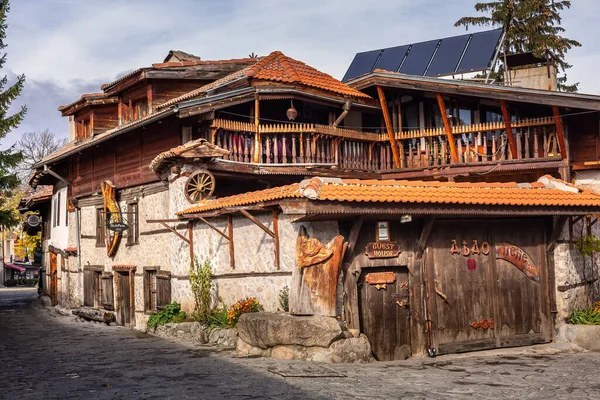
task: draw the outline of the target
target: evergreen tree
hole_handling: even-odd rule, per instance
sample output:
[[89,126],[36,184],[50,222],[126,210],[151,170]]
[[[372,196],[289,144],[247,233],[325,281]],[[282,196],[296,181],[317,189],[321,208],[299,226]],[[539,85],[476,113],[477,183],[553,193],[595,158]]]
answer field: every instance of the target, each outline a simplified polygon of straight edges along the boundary
[[[6,207],[7,200],[12,196],[11,190],[17,187],[19,182],[16,174],[15,169],[22,159],[21,153],[17,151],[14,146],[8,149],[0,151],[0,226],[5,227],[10,227],[18,223],[18,213],[11,207]],[[23,106],[20,111],[11,115],[8,114],[11,103],[21,94],[25,79],[24,75],[19,75],[15,83],[9,86],[7,77],[6,75],[0,79],[0,139],[5,138],[8,133],[13,129],[18,126],[23,119],[27,109]],[[7,24],[7,16],[10,6],[8,0],[0,0],[0,51],[4,50],[7,46],[5,41]],[[7,55],[4,52],[0,57],[0,69],[5,65]]]
[[[560,25],[562,20],[559,12],[572,6],[569,0],[501,0],[484,3],[480,2],[475,4],[475,11],[486,15],[473,17],[463,17],[456,22],[455,26],[484,26],[503,27],[506,33],[506,53],[511,54],[527,52],[532,52],[535,56],[549,60],[563,73],[572,66],[565,61],[566,52],[574,47],[581,47],[580,43],[574,40],[566,38],[561,35],[565,30]],[[568,91],[577,91],[578,83],[566,86],[566,74],[558,78],[559,90]],[[499,74],[498,78],[502,78],[503,74]]]

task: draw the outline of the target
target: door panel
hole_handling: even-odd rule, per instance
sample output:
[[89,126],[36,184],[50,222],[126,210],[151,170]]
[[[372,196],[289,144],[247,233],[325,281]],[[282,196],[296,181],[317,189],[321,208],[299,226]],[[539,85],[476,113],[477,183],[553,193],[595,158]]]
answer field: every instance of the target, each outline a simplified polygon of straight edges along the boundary
[[[361,326],[361,330],[368,338],[371,345],[373,354],[377,360],[383,361],[405,359],[411,355],[410,346],[410,312],[408,278],[408,271],[406,267],[394,268],[386,267],[384,268],[364,268],[359,281],[359,303]],[[391,273],[394,283],[367,283],[369,275],[383,272]]]
[[117,312],[118,324],[125,325],[130,323],[130,311],[131,307],[130,300],[130,279],[128,273],[119,273],[117,274],[118,278]]
[[52,305],[57,305],[57,254],[50,252],[50,294]]

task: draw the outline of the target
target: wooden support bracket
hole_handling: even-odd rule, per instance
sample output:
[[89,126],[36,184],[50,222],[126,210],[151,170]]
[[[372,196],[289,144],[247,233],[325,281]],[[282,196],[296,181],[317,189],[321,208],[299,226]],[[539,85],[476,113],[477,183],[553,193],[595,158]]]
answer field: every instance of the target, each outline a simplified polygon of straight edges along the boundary
[[516,142],[512,133],[511,119],[507,104],[505,100],[500,100],[500,103],[508,141],[511,154],[513,159],[519,159],[517,149]]
[[377,86],[378,93],[385,124],[388,135],[396,168],[400,168],[401,166],[398,148],[396,144],[395,135],[393,129],[385,96],[383,89],[379,86]]
[[166,224],[168,223],[161,221],[159,221],[160,224],[173,233],[180,238],[189,245],[191,243],[189,238],[187,238],[178,232],[177,233],[176,229]]
[[[222,231],[216,227],[204,218],[202,217],[197,218],[204,223],[216,232],[227,240],[230,240],[230,237]],[[230,230],[229,233],[231,232]]]
[[363,222],[363,218],[354,219],[347,242],[348,244],[345,254],[345,262],[349,262],[353,254],[356,243],[358,239]]
[[567,158],[567,154],[565,141],[564,134],[564,129],[558,106],[552,106],[555,124],[556,126],[556,132],[559,146],[561,155],[561,157],[563,160]]
[[549,238],[547,248],[547,252],[551,252],[555,247],[556,246],[556,242],[558,239],[562,231],[564,225],[566,221],[569,217],[565,216],[559,216],[556,223],[553,228],[553,230]]
[[415,251],[415,259],[420,260],[422,259],[423,253],[426,247],[428,239],[435,221],[436,217],[434,216],[430,216],[425,223],[418,242],[417,243]]
[[445,104],[442,96],[440,93],[436,93],[438,104],[444,125],[452,158],[453,163],[458,163],[458,156],[456,146],[453,135],[452,128],[450,125],[447,115]]
[[277,235],[272,231],[259,221],[247,211],[242,209],[241,211],[240,209],[240,213],[249,219],[266,233],[273,238]]

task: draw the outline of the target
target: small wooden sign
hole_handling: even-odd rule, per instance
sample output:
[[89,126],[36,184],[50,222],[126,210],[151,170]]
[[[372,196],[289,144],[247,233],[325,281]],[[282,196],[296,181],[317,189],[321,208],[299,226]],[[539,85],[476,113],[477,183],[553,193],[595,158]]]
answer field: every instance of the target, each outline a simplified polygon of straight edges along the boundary
[[368,258],[372,259],[385,258],[391,258],[396,257],[400,254],[401,250],[398,242],[386,241],[379,241],[377,242],[368,243],[366,247],[365,252]]
[[390,284],[395,282],[396,278],[396,274],[393,272],[381,272],[377,273],[370,273],[366,275],[365,280],[366,283],[371,285],[384,284]]

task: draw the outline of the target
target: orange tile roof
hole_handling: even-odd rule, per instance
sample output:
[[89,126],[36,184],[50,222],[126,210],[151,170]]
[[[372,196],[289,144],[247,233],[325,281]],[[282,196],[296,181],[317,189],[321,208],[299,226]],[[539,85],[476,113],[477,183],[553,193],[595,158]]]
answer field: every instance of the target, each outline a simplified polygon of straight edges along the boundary
[[341,179],[337,178],[312,178],[295,184],[206,201],[198,205],[176,213],[181,216],[226,208],[255,204],[267,201],[300,198],[317,201],[355,202],[370,203],[401,203],[461,205],[540,207],[600,207],[600,195],[590,190],[582,189],[546,175],[537,182],[528,184],[506,183],[458,183],[426,181]]
[[329,75],[318,70],[306,64],[286,56],[279,51],[274,51],[248,70],[247,75],[253,79],[279,82],[300,84],[321,89],[351,97],[370,98],[368,95],[350,87]]

